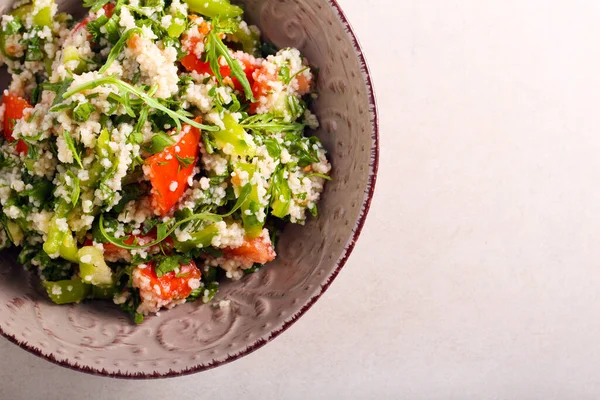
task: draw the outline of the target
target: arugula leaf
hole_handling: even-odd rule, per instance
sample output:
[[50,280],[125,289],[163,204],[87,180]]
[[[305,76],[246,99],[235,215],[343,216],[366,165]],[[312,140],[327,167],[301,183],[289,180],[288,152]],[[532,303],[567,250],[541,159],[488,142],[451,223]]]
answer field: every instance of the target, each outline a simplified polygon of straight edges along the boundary
[[73,140],[68,131],[64,130],[63,131],[63,136],[67,145],[67,146],[72,153],[74,160],[78,163],[79,167],[83,169],[83,166],[78,152],[76,148]]
[[223,32],[223,28],[218,27],[218,20],[214,19],[213,22],[213,28],[208,35],[206,41],[206,56],[212,71],[219,83],[223,83],[223,77],[220,71],[220,65],[219,58],[222,56],[227,63],[231,71],[231,75],[238,79],[244,90],[246,98],[251,102],[256,102],[256,99],[254,98],[250,84],[238,60],[232,57],[228,49],[219,36],[219,32]]
[[79,199],[81,189],[80,188],[80,181],[78,177],[73,173],[74,172],[70,170],[66,173],[68,174],[72,181],[71,185],[70,185],[72,189],[71,198],[71,203],[74,207],[76,205]]
[[282,119],[277,119],[271,112],[266,114],[257,114],[249,117],[241,121],[240,124],[243,128],[256,132],[274,133],[287,132],[300,133],[305,129],[305,125],[297,122],[287,122]]
[[64,95],[65,93],[73,82],[73,78],[67,78],[61,82],[57,82],[53,84],[47,84],[49,85],[44,84],[44,89],[54,91],[56,94],[55,98],[52,104],[52,107],[60,103],[65,99]]
[[166,107],[150,96],[139,88],[133,86],[115,77],[103,77],[88,82],[78,86],[64,93],[63,98],[68,98],[79,92],[92,89],[105,84],[116,86],[121,92],[126,92],[135,95],[151,107],[163,112],[172,118],[176,123],[180,123],[182,121],[194,127],[207,131],[215,131],[219,130],[219,127],[200,124],[180,113],[172,110]]
[[328,181],[330,181],[333,179],[329,176],[324,174],[318,173],[312,173],[305,176],[309,178],[312,177],[319,177]]
[[124,33],[113,47],[110,52],[108,56],[105,64],[98,70],[99,74],[103,74],[107,71],[110,66],[118,57],[121,53],[127,41],[132,35],[137,34],[142,34],[142,30],[139,28],[132,28]]
[[285,80],[284,78],[284,83],[289,86],[289,82],[290,84],[292,80],[305,71],[310,69],[310,67],[305,67],[297,72],[291,76],[289,76],[289,68],[288,71],[288,76]]

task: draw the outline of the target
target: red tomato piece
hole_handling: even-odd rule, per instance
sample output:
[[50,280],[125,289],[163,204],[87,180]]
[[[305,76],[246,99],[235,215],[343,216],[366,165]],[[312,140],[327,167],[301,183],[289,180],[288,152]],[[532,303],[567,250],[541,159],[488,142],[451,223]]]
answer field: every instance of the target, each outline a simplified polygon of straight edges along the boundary
[[[257,100],[262,97],[267,95],[271,91],[270,82],[277,81],[277,75],[270,72],[265,68],[260,68],[255,71],[253,75],[253,80],[252,89],[253,95]],[[255,114],[259,104],[258,100],[257,102],[250,104],[250,114]]]
[[146,164],[150,167],[150,171],[149,175],[152,186],[152,205],[164,216],[169,212],[182,196],[188,186],[188,178],[193,172],[194,167],[198,161],[199,147],[199,143],[201,136],[201,131],[195,127],[185,126],[186,131],[179,142],[166,148],[161,152],[154,155],[146,159]]
[[[214,75],[209,63],[201,60],[191,51],[180,60],[182,65],[189,71],[194,71],[200,74],[206,74]],[[235,57],[235,53],[233,58],[237,58],[243,65],[245,74],[251,86],[254,80],[253,78],[253,74],[257,67],[256,65],[252,63],[250,59],[245,57]],[[220,73],[223,78],[228,77],[232,80],[234,88],[239,91],[243,91],[243,87],[237,78],[231,76],[231,68],[226,64],[225,66],[220,66]],[[183,48],[194,49],[199,39],[197,37],[193,37],[186,40]]]
[[[164,300],[178,300],[187,298],[193,290],[189,280],[196,279],[200,279],[201,273],[192,259],[189,264],[181,265],[178,272],[174,271],[164,274],[159,278],[156,273],[155,266],[153,262],[147,264],[147,267],[139,270],[141,275],[149,279],[149,287],[153,296],[158,296]],[[146,290],[144,287],[139,290]]]
[[246,238],[240,247],[234,248],[227,248],[223,250],[224,256],[226,258],[231,259],[235,258],[243,262],[244,264],[249,265],[256,263],[260,264],[264,264],[275,259],[276,255],[270,239],[268,235],[264,234],[253,239]]
[[[14,141],[13,133],[15,122],[24,117],[24,110],[31,108],[31,105],[24,99],[9,93],[4,95],[1,103],[5,105],[3,128],[5,138],[10,142]],[[28,151],[28,146],[24,141],[20,139],[16,147],[17,152],[21,154],[27,155]]]

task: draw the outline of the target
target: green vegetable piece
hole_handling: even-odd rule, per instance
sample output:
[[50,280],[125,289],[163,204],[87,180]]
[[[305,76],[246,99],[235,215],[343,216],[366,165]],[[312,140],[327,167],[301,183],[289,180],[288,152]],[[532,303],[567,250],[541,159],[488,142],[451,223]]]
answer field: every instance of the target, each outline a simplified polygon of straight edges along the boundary
[[33,23],[36,25],[43,26],[51,26],[53,21],[52,20],[52,8],[49,6],[41,9],[38,13],[34,15],[33,19]]
[[212,18],[217,17],[228,18],[232,18],[240,16],[243,14],[243,10],[239,7],[231,4],[229,0],[185,0],[191,10],[208,17]]
[[[171,25],[167,28],[167,32],[170,37],[174,38],[178,38],[185,31],[186,27],[186,16],[181,13],[176,14],[178,15],[173,16],[173,19]],[[177,19],[182,21],[183,22],[179,23],[178,24],[175,20]]]
[[77,243],[74,238],[71,232],[65,232],[61,244],[59,248],[59,255],[64,259],[75,263],[78,262],[78,250]]
[[66,46],[63,51],[63,64],[66,64],[71,61],[78,61],[77,66],[71,71],[77,74],[81,74],[85,71],[87,66],[87,62],[80,57],[76,47],[72,46]]
[[60,305],[65,304],[78,303],[87,298],[91,291],[91,285],[86,284],[78,279],[74,279],[70,280],[65,280],[52,282],[48,281],[42,282],[51,300],[56,304]]
[[[255,185],[251,185],[251,190],[250,192],[240,207],[243,226],[247,236],[251,238],[259,237],[262,232],[263,226],[264,223],[259,221],[256,215],[263,206],[259,203],[258,189]],[[235,169],[247,172],[250,180],[256,171],[256,166],[254,165],[240,162],[235,164]]]
[[21,245],[24,238],[24,235],[22,230],[17,223],[9,220],[5,221],[6,226],[6,230],[8,231],[11,242],[16,246],[17,246]]
[[65,235],[65,233],[60,230],[56,221],[56,217],[53,217],[50,223],[46,241],[44,242],[43,249],[48,255],[53,255],[59,253],[60,248]]
[[216,224],[212,224],[199,231],[191,234],[191,239],[184,242],[176,242],[175,245],[176,250],[184,253],[189,251],[195,248],[204,248],[210,246],[212,241],[213,237],[217,235],[218,231]]
[[[39,26],[51,26],[53,21],[52,10],[52,6],[48,6],[41,9],[35,14],[33,16],[33,24]],[[17,8],[10,13],[10,15],[19,17],[22,21],[35,10],[35,0],[33,4],[27,4]]]
[[272,196],[273,200],[271,204],[272,211],[272,215],[282,219],[287,215],[289,208],[292,194],[289,185],[288,180],[284,178],[284,174],[285,170],[282,168],[277,171],[273,176],[272,185]]
[[58,220],[66,217],[71,209],[71,204],[67,203],[65,200],[61,199],[58,204],[55,213],[50,222],[46,240],[43,245],[43,250],[49,255],[53,255],[57,254],[68,261],[74,262],[78,262],[77,253],[77,244],[74,239],[72,234],[68,228],[66,231],[61,230],[62,220],[60,224]]
[[112,270],[107,265],[103,257],[102,251],[95,247],[91,246],[85,246],[78,251],[79,267],[79,274],[82,280],[95,286],[109,286],[113,284]]
[[223,151],[226,146],[230,148],[232,156],[245,158],[254,156],[256,148],[254,143],[241,125],[235,120],[231,114],[225,113],[223,120],[226,129],[218,131],[213,134],[216,146]]
[[92,286],[92,296],[91,296],[93,299],[108,300],[112,299],[114,295],[115,290],[115,286]]
[[244,52],[248,53],[256,57],[260,57],[260,35],[254,30],[248,28],[243,29],[238,26],[238,28],[232,35],[241,45]]

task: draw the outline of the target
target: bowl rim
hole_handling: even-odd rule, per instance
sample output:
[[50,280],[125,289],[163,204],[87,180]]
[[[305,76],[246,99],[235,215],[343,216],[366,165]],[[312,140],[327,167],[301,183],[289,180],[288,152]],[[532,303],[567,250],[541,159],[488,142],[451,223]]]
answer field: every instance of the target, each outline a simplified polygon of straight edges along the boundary
[[366,195],[361,206],[359,217],[353,230],[352,236],[345,248],[345,254],[339,259],[335,268],[328,278],[321,286],[321,290],[316,294],[296,313],[279,327],[271,331],[268,338],[260,338],[238,353],[229,355],[225,359],[195,366],[178,371],[170,370],[164,373],[155,372],[151,373],[110,372],[103,368],[94,368],[73,363],[68,360],[59,360],[52,354],[44,354],[40,349],[19,340],[13,335],[6,333],[0,325],[0,335],[30,353],[57,365],[76,371],[92,375],[121,379],[142,380],[169,378],[185,376],[208,370],[227,364],[252,353],[272,341],[285,331],[307,312],[328,289],[348,260],[363,229],[372,201],[376,184],[379,164],[379,118],[373,82],[368,64],[362,48],[356,34],[344,12],[337,0],[325,0],[335,10],[348,33],[361,66],[361,73],[366,85],[371,117],[373,145],[371,149],[371,160],[369,164],[369,172]]

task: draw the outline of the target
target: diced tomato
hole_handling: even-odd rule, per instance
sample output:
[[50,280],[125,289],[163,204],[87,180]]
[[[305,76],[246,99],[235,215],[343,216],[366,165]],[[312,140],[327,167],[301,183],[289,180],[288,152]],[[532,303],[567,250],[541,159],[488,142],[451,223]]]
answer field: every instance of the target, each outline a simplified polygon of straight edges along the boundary
[[257,101],[257,102],[250,104],[250,113],[252,114],[256,113],[256,109],[260,103],[259,103],[258,99],[268,94],[272,90],[270,86],[270,82],[277,80],[277,75],[264,68],[265,67],[258,69],[254,72],[253,77],[252,89],[253,95]]
[[111,18],[113,14],[115,6],[115,5],[111,3],[108,3],[103,6],[104,12],[107,17],[107,18]]
[[[207,74],[214,75],[209,63],[201,60],[191,51],[180,60],[182,65],[189,71],[194,71],[200,74]],[[253,74],[257,67],[249,58],[241,57],[237,59],[243,64],[245,74],[251,86],[254,80],[253,78]],[[243,87],[237,78],[231,76],[231,68],[226,64],[225,66],[220,66],[220,72],[223,78],[230,77],[236,90],[243,91]],[[194,37],[187,40],[185,47],[193,50],[198,41],[198,38]]]
[[177,300],[187,298],[191,293],[193,289],[189,282],[193,279],[200,279],[201,273],[192,259],[189,264],[180,266],[179,271],[174,271],[164,274],[159,278],[156,273],[155,266],[153,262],[147,264],[147,267],[139,270],[142,275],[150,280],[149,286],[153,296],[157,295],[164,300]]
[[[72,32],[74,33],[81,29],[86,27],[89,22],[91,21],[91,17],[89,15],[76,25]],[[115,6],[114,4],[108,3],[102,7],[107,18],[111,18],[113,14]]]
[[[147,243],[155,241],[157,237],[155,229],[146,235],[129,235],[124,241],[125,244],[132,245],[136,243]],[[104,252],[107,256],[123,255],[123,252],[128,254],[129,250],[122,248],[111,243],[104,243],[102,244]],[[152,252],[159,251],[159,245],[164,249],[168,251],[173,247],[173,240],[171,237],[167,237],[167,238],[158,245],[151,247],[150,249]],[[90,239],[88,239],[84,242],[84,246],[92,246],[94,242]]]
[[[194,167],[198,161],[199,147],[199,143],[201,136],[201,131],[195,127],[185,126],[186,131],[179,142],[166,148],[161,152],[154,155],[146,159],[146,164],[150,167],[150,171],[149,175],[152,186],[152,203],[164,217],[180,199],[188,186],[188,178],[193,173]],[[198,117],[197,121],[202,121]]]
[[275,259],[276,255],[269,237],[266,233],[253,239],[244,238],[245,239],[242,245],[236,248],[227,248],[223,250],[223,257],[230,259],[237,259],[246,265],[250,265],[254,263],[264,264]]
[[[14,126],[17,120],[23,118],[24,114],[24,110],[31,108],[31,105],[24,99],[9,93],[4,95],[2,99],[2,103],[5,107],[4,115],[3,128],[5,138],[10,142],[14,142],[13,132]],[[24,141],[20,139],[16,147],[17,152],[21,154],[27,155],[28,151],[28,146]]]

